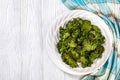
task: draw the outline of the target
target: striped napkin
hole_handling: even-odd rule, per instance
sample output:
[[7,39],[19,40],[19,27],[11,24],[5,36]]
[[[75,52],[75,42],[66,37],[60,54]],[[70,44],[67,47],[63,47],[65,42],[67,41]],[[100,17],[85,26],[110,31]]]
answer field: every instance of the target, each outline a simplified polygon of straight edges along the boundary
[[94,13],[101,17],[110,28],[112,32],[113,40],[113,50],[112,48],[110,56],[109,58],[103,66],[96,72],[86,75],[82,76],[81,80],[120,80],[120,0],[62,0],[63,4],[71,10],[78,9],[83,9]]

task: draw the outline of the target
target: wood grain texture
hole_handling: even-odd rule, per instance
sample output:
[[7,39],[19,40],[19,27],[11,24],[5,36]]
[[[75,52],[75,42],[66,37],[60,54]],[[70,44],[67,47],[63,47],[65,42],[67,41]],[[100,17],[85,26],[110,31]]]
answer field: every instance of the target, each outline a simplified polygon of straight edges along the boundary
[[0,0],[0,80],[20,80],[21,68],[21,60],[22,62],[21,58],[20,45],[19,41],[20,43],[20,35],[19,37],[20,31],[20,1],[8,0]]
[[46,35],[50,28],[50,25],[56,17],[63,13],[63,12],[68,10],[61,2],[61,0],[0,0],[0,80],[79,80],[79,77],[74,77],[65,73],[56,67],[52,61],[50,59],[48,55],[49,53],[46,49],[45,43]]

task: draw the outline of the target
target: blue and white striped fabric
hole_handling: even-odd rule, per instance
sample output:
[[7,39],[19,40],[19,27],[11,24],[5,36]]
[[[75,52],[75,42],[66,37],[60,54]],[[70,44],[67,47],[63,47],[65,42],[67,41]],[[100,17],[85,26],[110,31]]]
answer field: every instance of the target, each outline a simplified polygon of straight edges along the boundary
[[120,0],[62,0],[63,4],[71,10],[78,9],[82,9],[93,12],[94,13],[101,17],[111,29],[112,30],[113,38],[114,38],[113,41],[113,50],[111,50],[111,54],[109,58],[106,63],[102,66],[100,70],[97,71],[99,72],[92,73],[88,75],[83,76],[81,80],[120,80]]

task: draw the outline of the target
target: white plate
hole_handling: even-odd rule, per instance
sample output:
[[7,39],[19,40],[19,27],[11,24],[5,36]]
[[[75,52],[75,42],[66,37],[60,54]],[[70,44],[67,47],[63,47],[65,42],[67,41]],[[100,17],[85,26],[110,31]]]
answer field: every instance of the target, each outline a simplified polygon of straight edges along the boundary
[[[52,61],[62,70],[70,74],[77,75],[84,75],[92,72],[97,70],[105,63],[108,58],[109,57],[112,46],[112,36],[111,32],[109,28],[101,18],[94,14],[90,12],[83,10],[75,10],[73,11],[64,13],[64,14],[57,18],[53,24],[51,25],[51,29],[49,33],[48,34],[46,44],[48,51],[48,53]],[[65,25],[66,23],[67,22],[72,19],[77,17],[78,17],[79,17],[85,20],[90,20],[92,24],[96,25],[97,26],[101,29],[102,33],[105,37],[105,45],[104,43],[105,50],[102,55],[102,58],[95,60],[91,66],[92,67],[81,68],[83,67],[73,68],[70,67],[62,61],[61,56],[58,52],[56,46],[56,45],[59,40],[58,41],[59,35],[58,37],[59,33],[59,27]]]

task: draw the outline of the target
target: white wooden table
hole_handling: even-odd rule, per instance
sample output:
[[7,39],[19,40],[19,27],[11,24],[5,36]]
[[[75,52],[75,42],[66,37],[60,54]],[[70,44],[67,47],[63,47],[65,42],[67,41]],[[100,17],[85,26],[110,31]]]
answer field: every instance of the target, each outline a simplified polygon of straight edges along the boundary
[[45,43],[46,35],[50,27],[50,25],[55,18],[59,15],[68,10],[62,3],[61,0],[0,0],[0,80],[79,80],[79,77],[69,75],[65,73],[56,67],[50,59],[49,60],[48,54],[45,47]]

